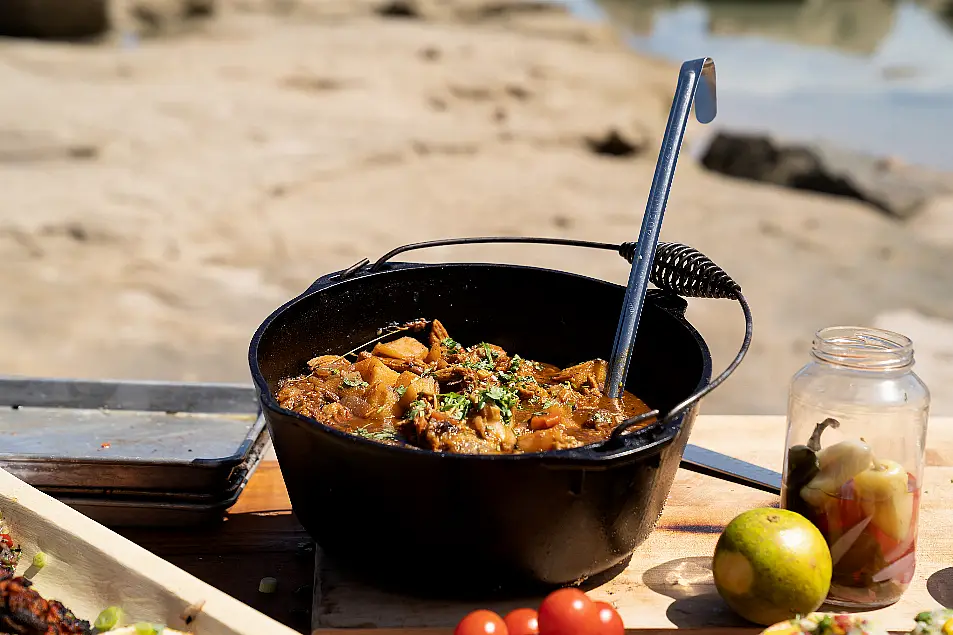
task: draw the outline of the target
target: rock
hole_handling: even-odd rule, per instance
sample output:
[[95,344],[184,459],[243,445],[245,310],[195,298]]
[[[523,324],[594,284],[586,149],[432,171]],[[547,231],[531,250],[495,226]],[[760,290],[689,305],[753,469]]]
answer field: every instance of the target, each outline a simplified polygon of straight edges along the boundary
[[598,137],[590,137],[585,140],[588,147],[593,153],[601,155],[617,157],[630,157],[638,154],[645,148],[646,143],[644,138],[632,138],[628,135],[621,133],[617,128],[611,128],[604,134]]
[[108,0],[4,0],[0,15],[0,35],[6,36],[48,39],[77,39],[97,36],[106,32],[109,27]]
[[127,33],[131,32],[147,37],[179,32],[197,24],[199,20],[213,16],[216,8],[216,0],[114,0],[113,23],[117,29]]
[[904,165],[898,161],[879,158],[821,143],[803,143],[780,140],[767,135],[719,131],[702,152],[701,163],[709,170],[730,176],[860,200],[896,218],[905,219],[916,215],[930,199],[953,190],[947,176],[922,168]]

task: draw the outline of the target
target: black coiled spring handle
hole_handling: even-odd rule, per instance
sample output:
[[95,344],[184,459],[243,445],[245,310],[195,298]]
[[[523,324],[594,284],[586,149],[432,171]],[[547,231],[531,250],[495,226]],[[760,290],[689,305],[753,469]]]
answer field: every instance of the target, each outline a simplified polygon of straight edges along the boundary
[[[657,247],[649,281],[659,288],[686,298],[734,299],[739,302],[745,317],[745,335],[738,353],[725,370],[706,385],[675,406],[663,416],[655,410],[621,422],[613,431],[605,443],[618,443],[633,428],[644,427],[645,422],[655,419],[664,424],[670,422],[724,382],[740,364],[750,347],[753,327],[750,309],[740,287],[727,273],[699,251],[683,244],[660,242]],[[635,241],[617,244],[556,238],[532,237],[470,237],[437,240],[410,244],[395,248],[370,265],[368,273],[379,271],[393,256],[410,251],[433,247],[470,244],[499,243],[541,244],[582,247],[616,251],[631,264],[637,249]],[[365,259],[340,273],[338,279],[346,279],[369,265],[369,261]]]

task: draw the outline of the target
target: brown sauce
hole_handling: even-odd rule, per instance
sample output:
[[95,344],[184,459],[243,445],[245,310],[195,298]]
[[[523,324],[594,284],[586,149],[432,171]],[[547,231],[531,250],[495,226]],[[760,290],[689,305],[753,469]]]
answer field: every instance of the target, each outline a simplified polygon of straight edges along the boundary
[[429,330],[428,343],[409,335],[375,345],[372,351],[361,351],[353,362],[340,355],[322,355],[309,361],[310,374],[280,381],[276,396],[281,407],[318,420],[328,426],[386,444],[407,445],[442,452],[472,454],[538,452],[578,447],[606,439],[618,422],[650,411],[648,405],[626,391],[620,400],[609,399],[600,391],[606,380],[607,363],[602,360],[590,360],[564,369],[520,357],[490,343],[481,343],[467,348],[454,341],[440,322],[418,321],[404,326],[404,330]]

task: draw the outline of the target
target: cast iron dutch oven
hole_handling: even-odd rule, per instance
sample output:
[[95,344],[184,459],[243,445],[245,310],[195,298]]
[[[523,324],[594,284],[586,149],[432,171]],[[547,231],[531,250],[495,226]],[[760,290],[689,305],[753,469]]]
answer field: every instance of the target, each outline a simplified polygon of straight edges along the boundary
[[[628,558],[653,530],[671,486],[697,412],[697,396],[713,388],[711,358],[706,342],[685,317],[686,301],[671,291],[654,289],[647,295],[626,388],[662,414],[656,422],[627,433],[622,428],[605,444],[538,454],[458,455],[385,445],[345,433],[279,407],[274,395],[280,379],[307,373],[306,361],[320,354],[341,354],[377,337],[383,326],[424,317],[441,319],[456,341],[489,341],[527,358],[563,366],[609,355],[625,290],[619,285],[556,270],[501,264],[423,264],[387,262],[393,254],[424,246],[474,241],[463,239],[413,245],[395,250],[371,266],[367,261],[317,280],[307,291],[275,311],[257,330],[250,345],[250,366],[295,514],[322,550],[338,566],[382,584],[397,583],[406,588],[459,593],[495,589],[513,590],[569,584],[605,572]],[[750,314],[737,285],[703,255],[682,245],[660,243],[652,282],[699,297],[738,297],[745,310],[749,328],[744,348],[750,340]],[[615,249],[631,260],[634,244],[613,245],[544,239],[506,239],[510,242],[549,242]]]

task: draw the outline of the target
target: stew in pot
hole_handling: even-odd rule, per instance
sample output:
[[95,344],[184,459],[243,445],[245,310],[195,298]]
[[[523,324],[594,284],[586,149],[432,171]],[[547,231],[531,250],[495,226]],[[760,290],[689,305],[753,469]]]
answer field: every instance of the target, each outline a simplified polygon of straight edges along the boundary
[[280,406],[346,432],[387,444],[410,445],[429,450],[463,454],[484,454],[538,452],[572,448],[604,440],[615,426],[623,420],[648,412],[651,408],[627,391],[620,400],[610,399],[601,392],[607,373],[607,362],[596,358],[564,369],[522,358],[488,342],[465,347],[453,340],[440,321],[419,320],[399,327],[405,331],[429,331],[428,345],[411,335],[376,344],[371,351],[360,351],[353,362],[344,355],[323,355],[308,361],[311,374],[280,381],[276,396]]

